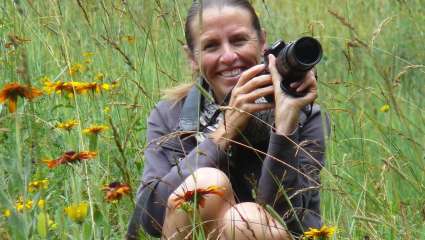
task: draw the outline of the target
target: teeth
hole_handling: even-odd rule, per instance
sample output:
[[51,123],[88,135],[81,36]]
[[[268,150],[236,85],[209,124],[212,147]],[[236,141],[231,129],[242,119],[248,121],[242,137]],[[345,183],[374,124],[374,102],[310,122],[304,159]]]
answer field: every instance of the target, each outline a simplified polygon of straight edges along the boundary
[[224,71],[220,74],[222,74],[222,76],[227,77],[235,77],[241,74],[241,72],[242,72],[240,68],[238,69],[234,69],[230,71]]

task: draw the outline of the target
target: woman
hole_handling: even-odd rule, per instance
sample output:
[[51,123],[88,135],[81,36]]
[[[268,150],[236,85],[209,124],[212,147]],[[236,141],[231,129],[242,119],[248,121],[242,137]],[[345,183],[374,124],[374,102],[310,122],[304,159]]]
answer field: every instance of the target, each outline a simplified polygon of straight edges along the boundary
[[[215,186],[219,194],[208,194],[201,196],[206,200],[199,210],[199,218],[206,235],[215,239],[289,239],[292,234],[299,234],[309,227],[320,227],[321,221],[319,207],[318,175],[324,160],[324,135],[319,107],[315,105],[306,112],[318,95],[316,81],[313,71],[309,72],[303,81],[290,86],[300,92],[305,92],[304,97],[294,98],[286,95],[279,86],[281,78],[275,67],[275,58],[270,54],[268,67],[270,74],[264,74],[266,67],[260,63],[266,44],[265,33],[261,28],[255,11],[247,0],[204,0],[203,4],[193,3],[188,15],[185,29],[187,45],[186,50],[193,70],[200,74],[199,84],[174,91],[173,100],[161,101],[152,111],[148,121],[148,146],[145,152],[145,162],[142,184],[138,191],[137,205],[129,226],[128,239],[136,238],[140,224],[150,235],[181,240],[192,233],[191,217],[179,207],[178,200],[188,192]],[[264,102],[264,96],[274,95],[274,103]],[[273,216],[267,208],[275,210]]]

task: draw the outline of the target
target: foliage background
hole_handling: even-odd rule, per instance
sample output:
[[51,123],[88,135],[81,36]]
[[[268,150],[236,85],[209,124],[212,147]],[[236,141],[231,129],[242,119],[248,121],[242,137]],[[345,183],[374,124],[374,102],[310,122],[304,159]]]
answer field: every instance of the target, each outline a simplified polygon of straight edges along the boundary
[[[10,217],[2,216],[0,220],[0,235],[5,239],[43,239],[37,226],[38,216],[45,211],[58,227],[48,230],[47,237],[53,239],[122,239],[125,234],[128,220],[134,206],[134,195],[112,204],[105,201],[102,186],[114,181],[129,182],[135,193],[143,167],[143,154],[147,116],[165,88],[190,81],[192,77],[182,47],[184,40],[183,28],[185,15],[191,0],[117,1],[1,0],[0,5],[0,87],[15,81],[41,88],[43,78],[66,81],[93,81],[99,72],[104,74],[103,83],[118,82],[119,88],[97,94],[77,95],[73,98],[53,94],[41,97],[32,102],[19,100],[18,110],[14,115],[8,112],[6,105],[0,105],[0,194],[0,207],[2,211],[9,209],[13,212]],[[425,28],[425,5],[423,0],[328,0],[320,1],[258,0],[253,2],[267,32],[269,43],[280,37],[290,41],[304,35],[313,35],[321,41],[325,54],[319,66],[319,104],[331,115],[332,133],[328,141],[327,162],[322,174],[322,209],[325,223],[339,227],[335,239],[425,239],[425,201],[422,194],[425,189],[425,118],[424,104],[425,48],[423,43]],[[40,162],[44,159],[53,159],[70,150],[87,150],[90,140],[81,131],[91,123],[109,124],[109,130],[100,136],[98,158],[80,164],[49,169]],[[83,224],[72,223],[62,211],[69,204],[86,200],[90,206],[89,213]],[[19,196],[29,199],[46,199],[46,209],[35,208],[18,214],[13,208]],[[49,178],[49,189],[36,194],[27,192],[27,185],[31,180]],[[81,124],[68,133],[55,128],[56,123],[76,118]],[[85,71],[72,76],[68,74],[68,69],[76,63],[84,64]],[[8,46],[12,35],[27,40],[15,48]],[[95,53],[90,57],[85,57],[87,52]],[[381,109],[385,104],[389,110]]]

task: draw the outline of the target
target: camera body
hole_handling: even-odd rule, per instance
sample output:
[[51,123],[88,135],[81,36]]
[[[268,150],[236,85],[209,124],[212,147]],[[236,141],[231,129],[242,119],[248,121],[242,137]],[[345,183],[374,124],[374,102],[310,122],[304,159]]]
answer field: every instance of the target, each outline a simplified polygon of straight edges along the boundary
[[[304,93],[297,92],[289,86],[294,82],[302,81],[309,70],[313,68],[318,63],[319,63],[322,57],[322,48],[320,42],[314,38],[310,37],[302,37],[294,41],[287,44],[283,41],[279,40],[272,44],[270,48],[266,49],[264,53],[264,58],[266,66],[268,66],[268,55],[273,54],[276,58],[276,67],[279,73],[283,77],[280,85],[282,90],[286,93],[294,97],[304,96],[306,94]],[[270,103],[272,99],[267,98]]]

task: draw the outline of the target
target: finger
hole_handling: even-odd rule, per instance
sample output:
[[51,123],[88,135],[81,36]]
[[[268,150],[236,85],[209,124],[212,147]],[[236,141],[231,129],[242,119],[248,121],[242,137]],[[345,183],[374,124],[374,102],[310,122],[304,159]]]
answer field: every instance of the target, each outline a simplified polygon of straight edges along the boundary
[[265,67],[265,65],[263,64],[258,64],[260,65],[256,65],[248,69],[242,73],[235,87],[238,87],[244,85],[245,83],[259,74],[264,71]]
[[270,95],[272,95],[274,92],[274,87],[271,85],[269,85],[269,86],[261,88],[256,89],[248,94],[245,94],[244,97],[246,100],[246,102],[254,103],[257,99]]
[[245,84],[242,86],[240,86],[240,92],[243,93],[248,93],[253,91],[256,89],[263,87],[267,85],[272,85],[272,79],[271,75],[267,74],[266,75],[262,75],[255,77],[250,80]]
[[304,80],[302,81],[301,82],[300,87],[299,85],[296,89],[297,92],[304,92],[306,90],[310,89],[317,88],[317,83],[313,73],[311,72],[309,72],[306,76]]
[[243,107],[243,111],[253,114],[254,113],[266,110],[274,108],[274,104],[272,103],[264,103],[260,104],[250,103],[252,104],[247,104]]
[[268,86],[263,88],[254,89],[256,90],[246,94],[239,94],[234,97],[229,105],[230,106],[237,107],[241,107],[247,104],[255,103],[256,100],[262,97],[269,96],[267,95],[272,95],[274,92],[274,87],[271,85]]
[[275,88],[280,88],[280,85],[281,77],[278,71],[277,72],[276,63],[276,58],[271,54],[268,55],[269,59],[269,63],[268,67],[269,71],[272,76],[272,81]]
[[292,88],[295,89],[299,87],[302,83],[302,81],[297,81],[290,84],[291,89]]

